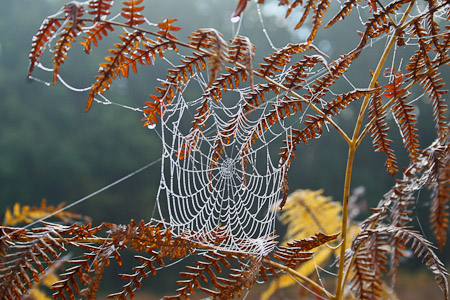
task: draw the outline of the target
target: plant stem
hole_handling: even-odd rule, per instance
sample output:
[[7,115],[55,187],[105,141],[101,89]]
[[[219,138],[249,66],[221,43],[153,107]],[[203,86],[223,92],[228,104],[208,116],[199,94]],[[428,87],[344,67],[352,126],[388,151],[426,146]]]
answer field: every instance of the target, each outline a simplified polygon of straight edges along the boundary
[[296,270],[283,265],[272,261],[271,260],[263,259],[263,262],[276,268],[277,269],[282,270],[294,277],[299,279],[310,285],[315,289],[319,291],[329,298],[330,299],[334,299],[335,297],[323,287],[308,277],[302,274],[297,272]]
[[[353,167],[355,154],[360,142],[359,135],[364,117],[370,100],[370,95],[366,95],[360,109],[357,121],[356,122],[352,138],[349,144],[349,149],[348,153],[345,177],[342,214],[342,241],[340,247],[339,265],[335,300],[343,300],[343,295],[345,283],[344,279],[345,261],[345,252],[347,248],[347,238],[348,216],[348,201],[350,193],[352,171]],[[395,43],[399,35],[399,31],[397,29],[391,37],[379,61],[369,85],[368,89],[374,88],[383,67],[391,50]],[[406,10],[400,22],[400,27],[404,24],[409,15],[409,14],[416,1],[412,1]]]

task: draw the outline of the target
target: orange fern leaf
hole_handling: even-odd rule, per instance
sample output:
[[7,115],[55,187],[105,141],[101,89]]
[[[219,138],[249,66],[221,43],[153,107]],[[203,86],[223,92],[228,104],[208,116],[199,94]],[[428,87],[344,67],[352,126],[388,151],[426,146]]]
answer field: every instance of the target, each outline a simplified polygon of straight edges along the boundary
[[124,1],[121,15],[128,20],[125,24],[126,24],[130,26],[135,26],[144,23],[145,21],[144,17],[140,12],[144,10],[145,7],[139,5],[144,1],[142,0],[132,0],[128,1]]
[[110,9],[112,6],[114,2],[114,0],[91,0],[88,6],[90,9],[88,12],[88,14],[94,15],[94,19],[95,21],[99,21],[110,14]]
[[260,68],[256,71],[263,77],[274,76],[283,70],[282,68],[287,65],[290,61],[293,55],[303,52],[309,49],[309,46],[305,44],[289,44],[281,49],[280,49],[266,57],[263,58],[265,62],[260,64]]
[[94,27],[89,30],[87,34],[89,36],[85,37],[83,36],[84,41],[79,43],[84,46],[84,49],[87,54],[90,54],[91,50],[91,43],[93,43],[97,48],[98,44],[98,41],[103,39],[103,36],[107,36],[108,34],[108,30],[112,32],[114,31],[114,27],[111,24],[107,23],[96,23]]
[[391,147],[392,140],[387,138],[387,133],[389,129],[385,121],[386,116],[385,112],[381,112],[382,101],[380,93],[375,93],[370,104],[368,116],[369,120],[375,120],[369,131],[373,139],[373,145],[375,152],[384,152],[387,157],[385,164],[387,171],[390,175],[395,175],[398,171],[397,160],[394,151]]
[[32,48],[29,54],[30,64],[28,72],[28,78],[33,71],[34,67],[39,61],[40,56],[42,55],[45,48],[50,39],[54,36],[58,29],[61,25],[59,21],[55,19],[45,19],[35,36],[33,37],[32,44]]
[[407,149],[410,159],[413,160],[417,158],[420,146],[419,144],[416,123],[417,123],[415,114],[413,112],[415,108],[411,105],[406,103],[404,96],[400,96],[394,104],[392,108],[396,121],[399,126],[400,130],[402,134],[404,147]]
[[[314,14],[312,18],[313,24],[310,35],[309,36],[307,40],[308,43],[312,43],[316,35],[317,31],[319,27],[322,23],[322,19],[330,4],[329,0],[321,0],[318,4]],[[302,24],[299,22],[295,28],[296,29],[300,28]]]
[[335,24],[338,21],[345,18],[347,16],[348,16],[352,9],[362,1],[360,0],[347,0],[342,6],[340,11],[325,25],[325,28],[328,28]]
[[105,62],[100,64],[98,72],[100,75],[96,76],[96,81],[92,86],[88,98],[86,109],[87,112],[90,109],[95,96],[100,93],[101,94],[108,90],[113,80],[118,76],[127,76],[128,74],[129,65],[125,64],[126,58],[125,60],[126,55],[134,56],[137,55],[135,50],[138,48],[139,40],[142,35],[141,31],[136,31],[130,34],[126,33],[118,37],[122,40],[122,44],[115,44],[116,49],[111,49],[107,50],[114,56],[109,56],[105,57]]
[[433,167],[433,178],[430,189],[432,190],[432,195],[430,219],[431,227],[432,229],[441,251],[446,244],[447,238],[447,234],[449,227],[449,216],[450,188],[450,145],[448,144],[438,144],[424,153],[426,155],[431,159],[430,165]]
[[254,91],[253,67],[253,61],[255,54],[256,47],[251,43],[248,37],[240,36],[235,38],[230,42],[234,45],[230,47],[229,51],[229,55],[233,61],[238,62],[243,62],[245,66],[250,79],[251,90]]
[[247,3],[251,0],[239,0],[238,4],[235,10],[232,15],[232,18],[240,17],[243,12],[245,9],[247,5]]
[[407,90],[401,88],[401,87],[403,83],[402,78],[403,80],[403,73],[399,73],[395,74],[394,72],[392,80],[389,84],[385,85],[385,91],[384,96],[389,98],[402,96],[401,95]]
[[433,114],[436,126],[438,132],[438,136],[444,136],[447,131],[449,130],[449,126],[446,114],[448,111],[448,106],[445,102],[447,101],[441,96],[449,91],[441,89],[445,84],[445,83],[439,73],[435,69],[431,69],[421,78],[423,78],[420,83],[428,94],[432,103],[433,107]]
[[178,20],[179,19],[166,19],[162,22],[158,23],[158,26],[161,30],[157,32],[165,38],[178,39],[169,32],[171,31],[178,31],[182,28],[181,27],[177,27],[170,24],[172,23]]
[[206,67],[205,59],[210,55],[208,54],[193,52],[194,56],[187,56],[186,59],[182,59],[181,61],[184,65],[177,66],[172,69],[168,70],[167,80],[161,84],[161,87],[156,87],[157,92],[159,92],[160,96],[150,95],[150,97],[155,101],[151,102],[146,102],[147,107],[143,111],[147,116],[142,120],[145,122],[144,126],[152,125],[156,125],[158,121],[157,118],[162,115],[163,111],[167,108],[167,104],[170,104],[175,95],[176,91],[182,90],[180,86],[189,80],[189,74],[193,75],[193,65],[200,71],[203,71]]
[[59,75],[60,65],[66,60],[67,54],[71,47],[71,43],[75,41],[79,31],[82,30],[80,26],[84,26],[82,22],[78,22],[74,30],[73,26],[70,20],[67,26],[63,30],[63,31],[60,35],[60,37],[55,46],[53,59],[54,63],[53,74],[53,84],[56,84],[58,73]]

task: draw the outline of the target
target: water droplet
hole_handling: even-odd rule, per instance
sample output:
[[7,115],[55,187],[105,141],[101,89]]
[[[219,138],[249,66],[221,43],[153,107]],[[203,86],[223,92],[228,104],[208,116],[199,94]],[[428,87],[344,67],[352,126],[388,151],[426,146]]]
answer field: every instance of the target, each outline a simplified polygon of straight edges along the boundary
[[236,23],[240,21],[241,17],[239,16],[232,16],[231,18],[231,22],[234,23]]
[[150,128],[151,130],[156,128],[156,124],[150,124],[147,126],[149,130]]

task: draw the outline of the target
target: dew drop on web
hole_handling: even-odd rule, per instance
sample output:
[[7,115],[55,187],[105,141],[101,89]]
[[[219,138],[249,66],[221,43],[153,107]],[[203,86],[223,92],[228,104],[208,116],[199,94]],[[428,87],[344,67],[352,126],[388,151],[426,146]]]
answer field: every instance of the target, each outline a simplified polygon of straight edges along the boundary
[[231,18],[231,22],[234,23],[236,23],[240,21],[240,16],[232,16]]

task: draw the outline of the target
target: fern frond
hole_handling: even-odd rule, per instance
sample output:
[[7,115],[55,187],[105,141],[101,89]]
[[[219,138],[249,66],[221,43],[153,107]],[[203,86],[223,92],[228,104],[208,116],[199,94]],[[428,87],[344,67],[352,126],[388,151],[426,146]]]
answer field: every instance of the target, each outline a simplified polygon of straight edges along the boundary
[[133,57],[137,55],[135,50],[138,48],[139,42],[143,34],[139,31],[135,31],[132,33],[128,33],[124,32],[123,35],[118,35],[122,42],[122,44],[116,43],[114,49],[107,50],[114,56],[109,56],[105,57],[105,62],[101,63],[98,71],[99,75],[96,76],[96,82],[91,87],[86,108],[86,112],[91,108],[94,97],[98,94],[102,94],[109,89],[113,79],[117,77],[124,76],[126,77],[128,73],[129,65],[125,64],[127,55]]
[[403,5],[411,2],[411,0],[398,0],[392,2],[381,10],[374,12],[373,16],[364,24],[365,28],[365,32],[361,34],[361,39],[359,44],[352,52],[358,56],[361,52],[360,51],[367,43],[370,38],[374,38],[379,36],[384,33],[388,33],[391,27],[395,27],[395,24],[391,23],[388,14],[395,14]]
[[309,93],[303,96],[305,99],[314,103],[319,103],[322,96],[328,92],[329,88],[341,75],[347,71],[350,66],[352,62],[357,56],[351,52],[350,54],[342,55],[337,59],[330,64],[328,69],[328,73],[320,78],[316,79],[315,83],[312,83],[310,88],[308,90]]
[[[364,95],[375,92],[375,90],[355,90],[355,91],[338,96],[327,104],[326,108],[322,110],[323,114],[319,115],[305,115],[309,119],[303,122],[306,126],[302,130],[292,129],[292,134],[283,142],[287,145],[281,148],[280,158],[280,165],[290,166],[290,160],[292,156],[292,152],[296,150],[297,144],[302,142],[307,145],[309,140],[315,139],[322,134],[322,126],[326,121],[326,117],[330,117],[338,115],[343,110],[351,103],[357,100]],[[315,88],[317,91],[317,86]]]
[[340,11],[325,25],[325,28],[328,28],[335,24],[338,21],[343,19],[347,16],[348,16],[352,9],[356,6],[362,1],[360,0],[347,0],[342,6]]
[[336,239],[339,233],[328,235],[319,232],[313,236],[309,238],[291,241],[287,242],[287,246],[281,246],[273,253],[274,257],[283,262],[287,266],[291,268],[295,268],[301,263],[307,261],[311,259],[313,254],[310,250],[314,249]]
[[254,91],[253,67],[253,61],[255,54],[256,47],[251,43],[249,38],[244,36],[238,36],[231,41],[232,46],[230,46],[228,51],[231,59],[235,62],[242,62],[245,66],[248,74],[250,78],[250,82],[251,90]]
[[177,27],[172,25],[171,23],[172,23],[178,20],[179,19],[165,19],[164,21],[157,24],[157,25],[161,30],[156,33],[160,34],[160,35],[165,38],[169,38],[174,40],[178,39],[169,32],[171,31],[177,31],[181,30],[181,27]]
[[81,26],[85,26],[83,22],[77,22],[77,24],[73,23],[69,21],[67,26],[63,30],[63,31],[60,35],[60,37],[55,46],[53,59],[54,63],[53,74],[53,84],[55,85],[57,81],[57,77],[59,73],[60,65],[63,64],[67,56],[67,54],[71,47],[71,43],[75,41],[79,31],[81,31]]
[[441,96],[449,91],[441,89],[445,84],[442,77],[440,75],[435,69],[432,69],[424,75],[422,80],[420,81],[420,85],[422,85],[425,91],[429,96],[433,106],[433,115],[438,136],[444,136],[449,129],[448,121],[446,115],[448,111],[448,106],[445,102],[447,101]]
[[256,71],[263,77],[267,77],[274,76],[278,73],[282,71],[284,66],[285,66],[290,62],[293,55],[306,51],[310,48],[307,44],[289,44],[283,48],[279,49],[268,56],[263,58],[266,63],[260,63],[260,68]]
[[[32,280],[37,283],[40,279],[39,275],[46,272],[46,267],[52,265],[59,257],[57,252],[65,251],[63,245],[59,242],[48,232],[26,232],[28,231],[12,228],[2,228],[2,238],[9,242],[2,250],[7,253],[3,258],[3,261],[0,267],[0,297],[3,299],[21,299],[23,295],[28,294],[28,290],[32,288]],[[16,241],[21,239],[24,241],[20,243]]]
[[[311,32],[307,40],[308,43],[312,43],[315,37],[319,27],[322,23],[322,19],[325,13],[330,5],[330,1],[328,0],[321,0],[318,4],[313,16],[312,19],[313,26],[312,27]],[[298,23],[295,28],[296,29],[300,28],[302,24],[301,25],[299,21],[299,25]]]
[[168,257],[172,259],[182,258],[191,253],[197,244],[181,237],[176,238],[172,238],[170,229],[164,229],[161,224],[146,223],[142,221],[138,224],[132,220],[127,226],[119,226],[112,224],[105,224],[110,228],[110,232],[112,239],[112,244],[119,248],[127,248],[146,253],[151,257],[136,256],[136,259],[144,263],[141,265],[133,268],[134,274],[121,274],[118,276],[129,282],[122,287],[122,291],[108,296],[108,298],[121,299],[134,298],[134,291],[140,288],[142,279],[148,277],[149,273],[156,274],[156,269],[155,264],[163,266],[165,265],[163,258]]
[[306,56],[300,61],[293,65],[291,69],[285,78],[286,82],[283,84],[286,88],[290,90],[301,89],[306,81],[305,78],[309,77],[307,71],[315,66],[318,62],[322,62],[321,56],[316,55]]
[[[186,279],[176,282],[181,286],[177,291],[177,295],[163,298],[166,299],[188,299],[198,290],[202,291],[207,294],[213,299],[231,299],[242,296],[243,289],[250,289],[254,283],[259,278],[267,282],[268,278],[265,272],[269,270],[276,275],[276,270],[272,267],[265,267],[261,260],[242,253],[232,253],[213,251],[209,251],[203,255],[204,260],[199,260],[195,262],[195,266],[187,266],[187,272],[181,272],[180,275]],[[223,273],[227,278],[217,275]],[[210,286],[206,285],[210,281]]]
[[387,157],[385,164],[386,169],[389,174],[392,175],[396,174],[398,171],[397,160],[394,151],[391,147],[392,140],[388,139],[387,134],[389,129],[385,121],[386,113],[381,110],[382,104],[381,93],[375,93],[370,103],[368,115],[369,120],[375,120],[369,131],[373,139],[372,141],[375,152],[384,152]]
[[5,226],[15,226],[20,223],[24,223],[28,224],[51,215],[57,218],[66,223],[73,222],[73,220],[83,220],[88,223],[90,223],[90,218],[77,214],[61,209],[66,205],[63,203],[55,207],[51,205],[47,206],[46,200],[43,198],[39,207],[35,206],[31,207],[27,205],[22,206],[18,203],[14,204],[12,211],[9,208],[5,211],[4,218],[2,225]]
[[418,258],[422,259],[422,263],[432,272],[439,286],[443,292],[446,299],[450,298],[449,297],[449,286],[447,276],[449,275],[444,265],[436,255],[433,251],[434,246],[419,233],[411,230],[407,228],[402,227],[400,228],[387,228],[397,239],[401,241],[403,245],[411,244],[411,248],[414,253]]
[[143,0],[130,0],[128,1],[124,1],[123,3],[124,7],[122,7],[122,11],[121,15],[128,21],[124,24],[126,24],[130,26],[136,26],[141,24],[145,22],[144,16],[140,13],[145,9],[144,5],[140,6],[142,4]]
[[[339,202],[332,201],[331,197],[324,196],[322,190],[296,190],[287,197],[287,201],[280,214],[280,219],[283,224],[287,225],[286,233],[283,239],[282,253],[286,251],[288,252],[281,257],[287,257],[283,260],[284,264],[289,263],[290,249],[302,259],[307,259],[311,253],[310,251],[314,249],[314,260],[305,261],[300,266],[294,266],[295,261],[290,262],[292,266],[299,273],[303,275],[308,276],[316,271],[316,265],[323,265],[331,258],[334,252],[332,248],[322,245],[336,239],[339,234],[342,208]],[[270,285],[263,294],[261,298],[267,300],[276,290],[290,286],[296,283],[292,277],[286,274],[281,274],[277,279],[272,281]],[[327,215],[326,222],[320,216]]]
[[355,299],[381,299],[382,285],[382,276],[387,270],[387,259],[389,243],[388,236],[371,231],[370,231],[359,235],[355,238],[355,243],[362,245],[357,253],[351,253],[356,256],[353,265],[353,275],[350,281],[351,288],[355,290]]
[[84,45],[84,49],[87,54],[90,54],[92,49],[91,50],[91,46],[92,42],[97,48],[98,44],[98,41],[103,39],[103,36],[107,36],[108,34],[108,30],[112,32],[114,31],[114,27],[109,23],[96,23],[87,33],[88,36],[86,37],[83,36],[84,41],[79,44]]
[[30,64],[28,72],[28,78],[32,73],[35,65],[38,63],[41,56],[48,43],[53,37],[61,25],[59,21],[55,19],[51,19],[47,18],[44,21],[36,34],[33,36],[32,45],[29,55]]
[[436,146],[425,153],[430,157],[431,163],[433,180],[431,181],[430,188],[432,192],[431,204],[430,221],[435,237],[441,250],[446,244],[447,238],[447,234],[449,227],[449,206],[448,204],[450,200],[450,145],[447,143],[443,145],[436,145]]
[[88,8],[89,6],[90,10],[88,10],[88,14],[90,14],[94,16],[94,21],[99,21],[110,14],[110,9],[112,6],[114,2],[114,0],[91,0],[89,3]]
[[203,71],[206,67],[206,60],[209,55],[205,53],[193,52],[194,56],[186,56],[187,60],[183,59],[181,61],[183,65],[176,66],[172,69],[168,69],[167,79],[159,87],[155,87],[156,90],[161,96],[151,95],[149,96],[155,101],[151,102],[144,102],[148,106],[142,111],[147,115],[143,119],[145,127],[150,124],[155,125],[158,123],[158,116],[162,116],[163,112],[171,102],[175,96],[176,91],[181,91],[181,85],[184,85],[189,79],[188,74],[193,74],[193,66],[195,66],[198,71]]
[[406,103],[406,99],[407,95],[403,95],[398,98],[395,102],[392,108],[397,124],[398,124],[402,134],[403,142],[405,149],[406,149],[411,160],[415,160],[418,155],[418,151],[420,147],[417,134],[418,130],[416,126],[417,121],[415,115],[413,112],[415,108],[411,105]]

